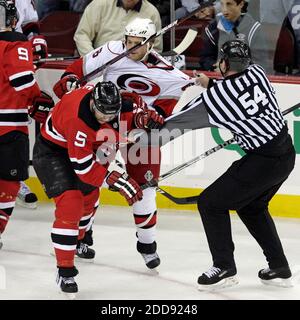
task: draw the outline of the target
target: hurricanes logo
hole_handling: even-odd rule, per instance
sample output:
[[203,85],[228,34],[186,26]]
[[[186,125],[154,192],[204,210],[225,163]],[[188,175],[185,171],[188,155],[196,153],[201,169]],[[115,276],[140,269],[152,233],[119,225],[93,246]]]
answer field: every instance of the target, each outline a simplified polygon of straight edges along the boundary
[[133,91],[141,95],[148,96],[157,96],[160,92],[161,91],[159,86],[153,81],[146,77],[140,75],[134,74],[127,74],[120,76],[117,80],[117,85],[122,89],[130,91]]

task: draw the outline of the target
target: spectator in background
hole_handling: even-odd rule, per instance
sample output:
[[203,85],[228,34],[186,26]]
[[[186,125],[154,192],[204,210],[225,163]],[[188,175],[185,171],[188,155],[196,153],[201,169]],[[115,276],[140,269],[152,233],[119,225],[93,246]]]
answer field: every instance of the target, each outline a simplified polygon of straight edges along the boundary
[[274,0],[270,1],[262,0],[260,2],[260,21],[267,33],[268,42],[270,53],[271,60],[274,61],[274,58],[276,50],[277,43],[282,26],[295,0]]
[[60,6],[60,0],[35,0],[35,3],[36,5],[39,18],[40,19],[47,15],[48,14],[53,11],[59,10]]
[[295,39],[295,41],[297,60],[296,62],[299,70],[297,75],[300,75],[300,0],[294,0],[294,2],[290,9],[288,13],[288,18],[289,20],[294,33]]
[[[81,56],[90,52],[95,48],[102,46],[105,43],[112,40],[118,40],[122,39],[125,26],[132,20],[137,17],[151,19],[154,23],[157,30],[161,30],[161,21],[159,12],[149,1],[145,0],[93,0],[86,8],[82,16],[79,24],[74,36],[78,51]],[[157,37],[155,41],[154,46],[158,51],[162,51],[162,44],[161,37]]]
[[181,4],[182,6],[180,8],[176,9],[175,14],[175,18],[178,19],[179,19],[185,16],[194,10],[198,8],[200,4],[199,2],[203,2],[204,1],[192,0],[181,0]]
[[237,39],[245,41],[251,47],[253,62],[262,65],[268,73],[273,72],[271,61],[269,55],[269,49],[260,23],[254,20],[251,15],[247,14],[247,7],[248,3],[244,0],[221,0],[221,13],[217,14],[215,19],[205,28],[204,37],[204,44],[203,49],[200,53],[200,69],[213,71],[216,67],[216,64],[219,59],[218,54],[222,45],[227,41]]
[[80,13],[83,13],[86,7],[92,0],[69,0],[69,10],[72,11]]
[[[149,2],[153,4],[158,10],[159,11],[163,27],[169,24],[170,22],[170,0],[149,0]],[[181,0],[175,0],[175,10],[181,8],[182,4],[181,5]]]

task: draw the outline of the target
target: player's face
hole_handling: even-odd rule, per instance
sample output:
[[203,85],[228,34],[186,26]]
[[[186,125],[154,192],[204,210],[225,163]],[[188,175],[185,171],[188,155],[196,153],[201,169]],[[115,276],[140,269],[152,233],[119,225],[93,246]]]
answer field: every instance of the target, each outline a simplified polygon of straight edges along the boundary
[[97,121],[101,124],[103,124],[111,121],[115,118],[116,118],[118,114],[107,115],[102,113],[102,112],[95,110],[95,108],[92,110],[94,110],[94,114],[96,118]]
[[234,22],[240,17],[241,13],[241,11],[244,5],[244,1],[241,1],[238,5],[237,2],[234,0],[221,0],[221,9],[222,13],[226,19],[232,22]]
[[[147,53],[147,44],[146,44],[142,46],[141,47],[134,50],[128,55],[129,58],[135,61],[140,61]],[[141,43],[141,42],[145,39],[141,37],[127,36],[126,45],[127,50],[131,49],[133,47],[136,45]]]
[[119,113],[108,115],[101,112],[95,107],[95,103],[94,103],[93,99],[90,99],[90,109],[93,113],[97,121],[101,124],[103,124],[111,121],[118,116]]

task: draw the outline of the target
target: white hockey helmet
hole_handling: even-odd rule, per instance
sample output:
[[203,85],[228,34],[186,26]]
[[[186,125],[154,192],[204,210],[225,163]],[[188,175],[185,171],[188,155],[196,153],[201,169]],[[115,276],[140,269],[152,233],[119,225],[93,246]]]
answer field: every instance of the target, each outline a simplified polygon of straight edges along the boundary
[[125,28],[125,37],[128,36],[142,37],[147,39],[156,33],[156,29],[155,25],[151,19],[145,18],[134,18]]

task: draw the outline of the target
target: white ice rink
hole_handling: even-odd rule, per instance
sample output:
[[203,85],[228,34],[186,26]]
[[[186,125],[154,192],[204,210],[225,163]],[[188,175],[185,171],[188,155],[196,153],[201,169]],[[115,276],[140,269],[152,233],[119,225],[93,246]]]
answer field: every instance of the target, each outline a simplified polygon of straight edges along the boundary
[[[296,271],[293,288],[282,288],[266,286],[260,283],[257,274],[259,269],[267,266],[261,250],[236,215],[232,216],[233,235],[236,247],[235,254],[240,285],[215,292],[201,292],[197,290],[197,277],[211,266],[211,260],[200,218],[196,212],[159,210],[157,237],[159,255],[162,262],[157,276],[147,270],[141,257],[136,250],[135,228],[130,208],[106,206],[98,210],[94,227],[94,235],[96,255],[95,263],[76,263],[80,273],[76,278],[79,288],[78,299],[119,300],[167,300],[242,299],[271,300],[300,299],[300,219],[290,219],[276,218],[275,222],[292,269]],[[0,253],[0,300],[9,299],[64,299],[63,295],[59,294],[55,282],[55,259],[50,254],[51,250],[50,231],[52,224],[53,206],[49,204],[41,205],[36,211],[17,207],[5,233],[2,237],[4,245]]]

